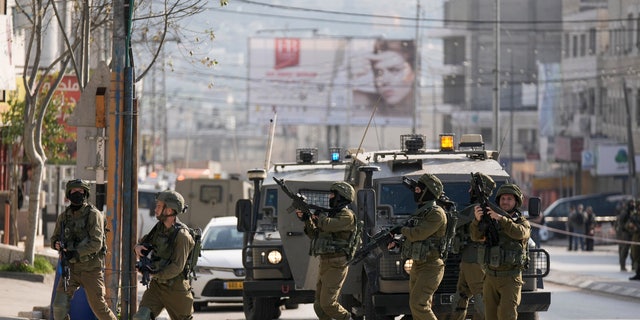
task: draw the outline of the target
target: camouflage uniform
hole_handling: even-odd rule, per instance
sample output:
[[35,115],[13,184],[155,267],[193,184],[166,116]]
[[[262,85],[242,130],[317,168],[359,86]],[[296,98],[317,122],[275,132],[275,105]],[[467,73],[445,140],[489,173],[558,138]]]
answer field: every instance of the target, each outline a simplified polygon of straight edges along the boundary
[[[640,212],[636,207],[634,210],[630,211],[627,219],[625,224],[625,228],[631,235],[631,241],[636,243],[640,242]],[[640,245],[633,244],[630,249],[631,251],[632,267],[636,273],[633,277],[629,278],[631,280],[640,280]],[[636,204],[638,201],[636,199]]]
[[414,221],[414,226],[401,228],[401,233],[406,239],[402,245],[402,259],[413,259],[409,282],[409,303],[413,320],[437,319],[431,308],[432,298],[444,275],[444,262],[441,255],[442,240],[445,236],[447,220],[444,209],[437,205],[435,200],[441,196],[443,189],[442,183],[436,176],[429,174],[423,174],[418,181],[421,192],[417,201],[420,205],[412,217]]
[[[70,301],[75,291],[80,287],[84,288],[89,305],[95,316],[99,319],[117,319],[109,307],[105,299],[104,268],[104,259],[106,250],[105,235],[105,219],[102,213],[94,206],[87,202],[89,195],[89,184],[81,179],[69,181],[66,186],[66,195],[67,199],[73,198],[77,192],[71,193],[72,189],[81,188],[85,190],[84,199],[73,201],[57,219],[56,224],[51,240],[51,245],[55,250],[57,241],[63,243],[67,250],[64,254],[69,258],[70,276],[66,292],[64,288],[64,281],[59,281],[55,293],[53,304],[53,318],[57,320],[68,319],[68,313],[70,309]],[[61,236],[63,223],[64,225],[64,240]]]
[[[150,232],[141,239],[139,245],[150,245],[154,248],[151,258],[153,269],[158,271],[153,274],[148,288],[143,295],[138,312],[134,315],[133,319],[138,320],[154,319],[165,307],[171,319],[176,320],[183,320],[192,319],[193,309],[193,297],[190,282],[186,276],[185,268],[189,254],[194,247],[195,243],[187,228],[177,218],[173,226],[167,227],[164,222],[159,221]],[[180,194],[174,191],[163,191],[158,197],[158,201],[164,201],[167,207],[173,209],[176,215],[184,211],[184,200]]]
[[[511,217],[503,217],[498,220],[498,244],[492,247],[485,246],[485,253],[480,255],[484,258],[483,267],[485,271],[485,277],[483,287],[483,295],[485,307],[485,319],[509,320],[508,319],[516,320],[518,316],[517,308],[521,300],[521,291],[523,283],[522,276],[522,271],[527,262],[528,256],[528,249],[527,245],[530,234],[530,226],[528,222],[516,209],[522,205],[522,193],[516,185],[506,183],[497,190],[496,202],[500,203],[500,197],[504,194],[513,194],[516,199],[516,206],[509,213]],[[475,218],[471,225],[471,236],[474,241],[484,241],[485,235],[479,230],[479,221]]]
[[[453,245],[453,251],[460,254],[461,258],[456,294],[452,297],[452,314],[450,319],[455,320],[461,320],[466,319],[469,301],[473,298],[475,311],[473,314],[473,320],[480,320],[484,319],[484,304],[482,295],[483,289],[483,281],[485,274],[482,266],[479,262],[478,255],[479,249],[485,245],[481,242],[472,241],[470,231],[471,222],[475,220],[474,209],[479,203],[472,203],[477,201],[479,196],[475,194],[475,187],[470,190],[472,204],[468,206],[460,212]],[[484,188],[483,192],[485,197],[489,197],[495,187],[495,183],[492,178],[481,173],[477,173],[482,180]],[[470,183],[474,185],[473,179]]]
[[330,189],[334,195],[335,201],[330,199],[332,210],[328,213],[324,212],[313,218],[309,217],[304,219],[305,225],[304,231],[312,240],[309,254],[319,257],[320,262],[314,302],[314,311],[320,320],[345,320],[350,319],[351,315],[338,301],[342,286],[346,278],[348,270],[348,256],[353,252],[349,240],[356,229],[356,221],[354,213],[346,206],[355,199],[355,190],[346,182],[337,182],[332,185]]
[[[623,241],[631,241],[632,235],[627,229],[626,226],[630,212],[635,211],[635,200],[629,200],[626,205],[621,205],[615,222],[616,238]],[[630,244],[626,243],[618,243],[618,250],[620,269],[622,271],[627,271],[626,266],[626,261],[630,251]],[[631,259],[633,262],[633,257]]]

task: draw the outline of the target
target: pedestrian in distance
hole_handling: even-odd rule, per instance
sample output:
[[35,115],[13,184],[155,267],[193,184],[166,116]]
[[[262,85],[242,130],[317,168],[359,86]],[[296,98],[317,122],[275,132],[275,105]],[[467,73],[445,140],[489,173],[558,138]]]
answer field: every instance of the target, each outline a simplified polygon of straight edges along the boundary
[[193,298],[190,281],[186,275],[190,272],[187,262],[189,255],[195,245],[195,241],[189,232],[188,227],[179,221],[178,215],[186,211],[187,207],[183,197],[180,193],[170,190],[158,193],[154,212],[158,221],[151,231],[141,238],[140,242],[134,246],[134,251],[138,259],[144,256],[150,256],[150,265],[146,266],[151,274],[151,280],[140,301],[139,308],[133,318],[135,320],[144,320],[155,319],[165,308],[172,320],[185,320],[192,319],[193,309]]
[[[485,253],[480,256],[484,258],[483,264],[485,275],[483,286],[483,294],[485,309],[485,319],[514,320],[518,318],[517,308],[521,301],[521,292],[523,283],[522,272],[528,263],[528,242],[530,235],[530,226],[528,222],[518,209],[523,203],[523,195],[519,187],[514,184],[504,184],[497,191],[495,201],[499,208],[494,209],[490,206],[483,208],[476,206],[474,211],[475,217],[470,230],[473,241],[485,241]],[[480,230],[480,222],[486,213],[497,225],[494,231]],[[488,232],[497,232],[497,240],[494,234]]]
[[596,225],[596,215],[594,212],[592,207],[588,206],[585,211],[585,251],[593,251],[594,247],[595,239],[594,240]]
[[311,214],[296,210],[297,217],[305,223],[304,232],[311,240],[310,254],[319,257],[320,263],[313,308],[319,319],[324,320],[334,319],[339,320],[346,320],[351,319],[351,313],[338,302],[342,287],[348,272],[348,261],[352,256],[355,250],[355,244],[352,240],[356,229],[356,218],[354,212],[347,207],[355,200],[355,191],[349,183],[340,181],[332,184],[329,190],[329,201],[330,209],[316,214]]
[[[412,259],[413,263],[410,271],[409,288],[409,304],[413,320],[437,319],[431,308],[433,295],[443,278],[444,274],[444,261],[441,254],[441,241],[446,235],[447,218],[444,209],[436,204],[436,200],[443,194],[443,186],[439,178],[432,174],[423,174],[418,180],[414,190],[414,199],[419,206],[411,217],[414,221],[408,226],[400,228],[399,232],[405,239],[401,246],[401,255],[403,259]],[[392,250],[396,243],[391,241],[388,248]]]
[[586,232],[586,227],[585,229],[586,221],[586,214],[584,211],[584,207],[582,204],[578,204],[576,209],[568,218],[570,226],[571,225],[573,241],[573,246],[574,250],[585,250],[585,240],[584,236]]
[[70,310],[70,301],[77,289],[81,287],[85,290],[88,303],[95,316],[101,320],[109,319],[113,320],[117,319],[109,307],[105,299],[104,266],[104,260],[106,252],[105,219],[101,211],[88,201],[90,194],[90,186],[88,182],[80,179],[76,179],[67,182],[65,188],[65,196],[70,202],[63,213],[58,216],[53,234],[51,238],[51,247],[61,252],[61,259],[65,259],[68,266],[68,278],[58,282],[53,303],[53,316],[54,320],[68,319],[68,314]]
[[574,205],[570,205],[568,214],[567,215],[567,220],[565,230],[567,231],[568,247],[568,251],[573,251],[574,249],[577,250],[577,248],[574,248],[574,238],[573,233],[574,231],[572,226],[570,222],[570,217],[574,215],[575,215],[575,213],[576,209]]
[[469,191],[470,197],[470,205],[464,208],[458,215],[458,221],[452,247],[454,253],[458,253],[461,259],[456,292],[452,298],[451,304],[452,308],[451,320],[464,320],[467,316],[467,310],[470,300],[473,299],[474,310],[472,319],[477,320],[483,320],[485,311],[483,296],[483,281],[485,274],[482,266],[479,262],[479,251],[483,248],[484,243],[472,240],[470,230],[471,223],[475,218],[474,211],[479,202],[481,196],[490,197],[496,185],[493,179],[489,176],[479,173],[475,173],[479,175],[483,185],[483,195],[478,194],[474,179],[470,180],[471,187]]

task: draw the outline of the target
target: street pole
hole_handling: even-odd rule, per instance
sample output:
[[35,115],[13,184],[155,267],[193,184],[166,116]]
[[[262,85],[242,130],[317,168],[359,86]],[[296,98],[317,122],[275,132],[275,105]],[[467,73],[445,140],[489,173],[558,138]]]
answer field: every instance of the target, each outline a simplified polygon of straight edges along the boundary
[[494,150],[498,150],[499,148],[498,144],[500,132],[499,131],[500,127],[499,123],[500,95],[500,74],[499,70],[500,62],[500,0],[495,0],[495,14],[496,18],[495,27],[495,37],[494,41],[495,59],[494,77],[493,100],[493,120],[494,124],[493,129],[493,137],[492,141]]
[[510,60],[510,75],[509,79],[510,83],[510,135],[510,141],[509,170],[509,174],[513,176],[513,165],[514,133],[514,94],[513,85],[514,87],[513,78],[513,52],[511,48],[509,48]]
[[632,197],[637,197],[636,180],[635,155],[634,141],[633,137],[632,126],[631,113],[626,83],[626,79],[623,79],[623,91],[625,100],[625,104],[627,116],[627,124],[626,122],[627,128],[629,161],[629,173],[631,193]]
[[419,31],[420,11],[420,0],[416,0],[416,15],[415,38],[415,48],[414,69],[414,81],[413,85],[414,97],[413,113],[412,120],[412,134],[416,134],[416,124],[417,110],[419,103],[419,91],[418,93],[419,85],[419,79],[421,74],[420,67],[420,58],[421,54],[419,37],[420,35]]

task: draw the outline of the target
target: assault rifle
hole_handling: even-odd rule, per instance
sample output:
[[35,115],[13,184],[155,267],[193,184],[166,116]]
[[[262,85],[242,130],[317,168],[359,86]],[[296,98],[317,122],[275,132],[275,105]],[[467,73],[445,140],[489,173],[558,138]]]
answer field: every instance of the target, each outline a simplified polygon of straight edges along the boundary
[[150,280],[150,275],[156,273],[156,271],[153,267],[152,261],[149,257],[149,253],[153,250],[153,245],[147,243],[140,244],[148,249],[146,250],[142,250],[142,255],[136,263],[135,268],[142,274],[142,278],[140,283],[148,287]]
[[409,226],[413,223],[413,219],[409,219],[404,222],[391,227],[383,229],[373,235],[368,243],[356,251],[353,256],[348,262],[349,265],[355,264],[363,260],[373,251],[379,248],[386,250],[388,244],[395,240],[395,234],[400,233],[401,228],[405,226]]
[[498,231],[498,222],[491,218],[486,207],[489,207],[496,212],[502,215],[509,217],[509,215],[501,209],[490,202],[484,191],[484,182],[479,173],[471,173],[472,179],[471,187],[473,192],[477,197],[478,205],[483,209],[483,214],[479,224],[479,231],[486,237],[486,246],[495,246],[499,244]]
[[65,236],[65,224],[62,220],[61,225],[60,239],[59,240],[60,244],[59,257],[61,265],[61,279],[62,279],[65,292],[66,292],[69,284],[70,278],[70,265],[68,255],[65,251],[67,247],[65,241],[64,242]]
[[315,205],[307,203],[305,197],[298,193],[293,193],[286,185],[283,179],[278,179],[275,177],[273,177],[274,181],[279,185],[282,190],[287,196],[293,200],[292,205],[286,209],[290,213],[296,211],[294,210],[299,210],[303,212],[303,217],[302,215],[301,221],[305,221],[310,219],[314,215],[318,213],[311,210],[318,211],[328,211],[328,209]]

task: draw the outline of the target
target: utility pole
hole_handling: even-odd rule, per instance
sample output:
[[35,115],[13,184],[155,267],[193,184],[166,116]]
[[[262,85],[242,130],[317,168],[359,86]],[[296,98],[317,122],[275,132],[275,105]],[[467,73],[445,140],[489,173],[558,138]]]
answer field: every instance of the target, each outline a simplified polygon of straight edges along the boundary
[[634,142],[632,128],[632,119],[626,83],[626,79],[623,79],[623,91],[625,100],[625,104],[627,116],[627,124],[628,145],[629,161],[629,173],[631,194],[633,197],[637,197],[636,179],[635,154]]
[[500,127],[499,123],[500,103],[500,33],[500,0],[495,0],[495,14],[496,18],[495,27],[495,37],[494,41],[495,59],[494,77],[493,100],[493,120],[494,124],[493,129],[493,135],[492,139],[493,147],[496,150],[500,149],[498,145],[500,132],[499,131]]
[[420,21],[420,0],[416,0],[416,16],[415,39],[415,59],[414,63],[415,67],[413,88],[414,94],[414,102],[412,120],[412,134],[416,134],[416,124],[417,110],[419,103],[419,81],[421,73],[420,62],[421,61],[420,56],[421,56],[420,43],[419,39],[420,39],[419,25]]

